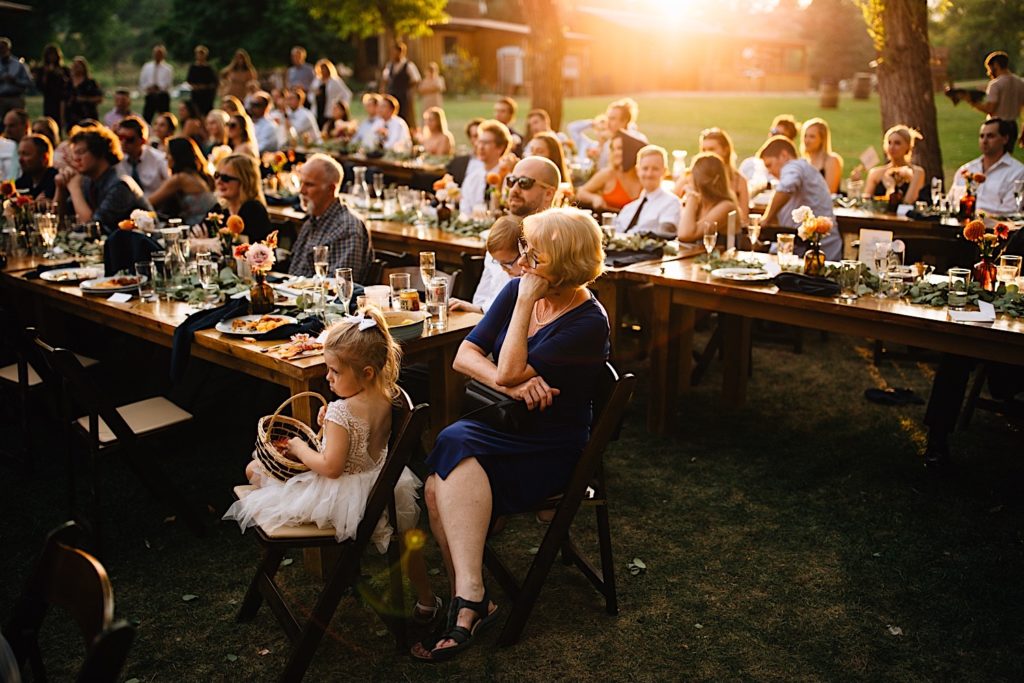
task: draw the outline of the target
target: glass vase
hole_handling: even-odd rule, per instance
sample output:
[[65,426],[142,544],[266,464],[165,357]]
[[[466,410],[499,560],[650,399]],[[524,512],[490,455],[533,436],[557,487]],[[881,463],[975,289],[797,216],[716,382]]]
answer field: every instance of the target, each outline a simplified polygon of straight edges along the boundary
[[254,284],[250,290],[250,308],[252,314],[265,314],[270,312],[274,308],[275,298],[274,291],[265,280],[265,274],[261,272],[253,272]]
[[980,261],[973,266],[972,273],[972,280],[977,283],[986,291],[994,292],[998,285],[997,276],[997,267],[994,261],[991,257],[982,256]]
[[804,254],[804,274],[811,276],[820,276],[824,272],[825,262],[825,257],[818,244],[814,243]]

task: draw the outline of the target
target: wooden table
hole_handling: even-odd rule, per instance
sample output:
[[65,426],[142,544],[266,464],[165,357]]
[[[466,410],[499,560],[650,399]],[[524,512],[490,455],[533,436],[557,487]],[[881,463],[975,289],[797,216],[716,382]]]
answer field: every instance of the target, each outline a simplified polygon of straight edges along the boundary
[[692,259],[655,264],[642,264],[626,268],[621,277],[654,284],[651,366],[651,398],[648,416],[648,430],[657,434],[670,431],[678,401],[678,389],[688,387],[692,362],[694,312],[698,309],[717,311],[723,335],[723,402],[728,406],[739,406],[746,400],[751,319],[759,319],[868,338],[875,338],[943,352],[967,354],[978,359],[1024,365],[1024,321],[1000,315],[993,324],[959,323],[948,320],[947,309],[915,305],[899,300],[864,297],[848,304],[836,299],[781,292],[774,286],[751,286],[713,279]]
[[[301,155],[307,156],[314,153],[324,153],[330,155],[347,169],[357,166],[365,166],[383,173],[387,181],[408,185],[417,189],[430,190],[434,181],[441,178],[447,171],[444,165],[426,164],[411,160],[402,161],[377,157],[371,157],[361,154],[344,154],[335,150],[299,147],[295,151]],[[347,171],[346,175],[351,176]]]
[[[29,280],[22,277],[23,272],[7,269],[0,276],[0,285],[17,295],[19,303],[30,303],[36,320],[44,321],[48,312],[57,311],[86,319],[169,348],[175,330],[194,309],[182,302],[142,302],[137,297],[124,304],[111,303],[102,295],[86,295],[76,286],[51,284],[37,279]],[[260,351],[280,341],[245,341],[239,336],[225,335],[212,329],[196,332],[191,349],[192,356],[286,387],[291,393],[319,389],[321,394],[326,388],[323,356],[283,361]],[[461,341],[483,316],[474,313],[453,312],[446,330],[425,330],[421,338],[403,343],[403,361],[428,363],[430,375],[431,430],[434,434],[457,418],[461,411],[464,378],[452,369],[452,361]],[[292,413],[298,418],[313,424],[309,401],[296,401]]]
[[[435,251],[438,265],[461,267],[462,262],[461,257],[462,253],[481,255],[486,253],[485,242],[479,238],[462,236],[433,227],[416,227],[408,224],[390,221],[368,220],[364,219],[374,247],[397,252]],[[306,220],[306,215],[301,211],[288,207],[269,207],[268,211],[273,222],[280,223],[290,222],[298,228]]]

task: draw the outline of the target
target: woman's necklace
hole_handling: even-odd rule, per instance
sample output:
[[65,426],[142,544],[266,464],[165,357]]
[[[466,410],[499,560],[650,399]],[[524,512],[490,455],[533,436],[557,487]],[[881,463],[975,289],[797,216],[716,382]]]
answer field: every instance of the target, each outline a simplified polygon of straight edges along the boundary
[[547,320],[542,322],[539,317],[537,312],[538,306],[534,305],[533,314],[534,321],[537,327],[542,327],[550,323],[564,313],[575,301],[578,291],[576,290],[570,300],[559,310]]

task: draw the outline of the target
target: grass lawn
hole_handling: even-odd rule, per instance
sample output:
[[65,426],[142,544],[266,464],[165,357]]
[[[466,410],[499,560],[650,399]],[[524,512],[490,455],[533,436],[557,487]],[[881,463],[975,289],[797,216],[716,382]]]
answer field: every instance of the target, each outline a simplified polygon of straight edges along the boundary
[[[396,653],[369,608],[346,599],[316,655],[307,680],[514,681],[591,680],[825,680],[1022,680],[1024,528],[1020,429],[987,413],[978,413],[969,431],[955,435],[956,467],[945,477],[923,470],[919,454],[923,406],[885,407],[865,402],[861,392],[871,386],[909,387],[927,397],[933,370],[924,362],[872,364],[868,340],[806,332],[803,355],[778,346],[755,345],[748,406],[732,413],[718,409],[719,363],[680,405],[675,436],[650,437],[643,431],[647,365],[630,365],[642,381],[621,439],[607,453],[612,528],[621,610],[619,617],[605,616],[598,596],[575,571],[556,563],[521,643],[499,650],[491,633],[455,662],[427,667]],[[103,462],[107,548],[104,559],[114,586],[118,616],[135,621],[139,630],[123,676],[144,681],[263,681],[277,678],[289,643],[266,609],[251,624],[237,624],[233,618],[257,559],[257,544],[231,523],[214,524],[206,538],[196,539],[177,523],[161,521],[167,513],[116,460]],[[172,479],[185,482],[190,496],[224,510],[252,447],[254,421],[281,400],[276,389],[207,368],[196,436],[163,463]],[[4,521],[0,525],[0,603],[7,612],[46,531],[66,518],[63,452],[44,435],[34,473],[7,466],[3,478]],[[71,629],[50,618],[43,650],[55,680],[70,679],[82,643]],[[516,519],[503,533],[498,544],[511,562],[525,568],[543,529],[531,519]],[[113,367],[165,367],[165,351],[106,341],[102,356]],[[314,586],[298,558],[279,574],[290,599],[309,606]],[[96,391],[143,391],[138,379],[106,371]],[[378,559],[364,565],[367,585],[381,584],[386,569]],[[589,547],[591,517],[582,513],[576,523]],[[649,569],[635,577],[626,570],[632,558],[641,558]],[[16,441],[11,412],[0,415],[12,446]],[[440,566],[432,544],[428,544],[430,566]],[[492,581],[498,603],[508,601]]]
[[[882,131],[877,93],[868,100],[857,101],[844,93],[838,109],[828,110],[819,108],[817,95],[776,95],[690,93],[686,94],[645,95],[636,98],[640,106],[639,126],[651,141],[670,149],[682,149],[696,154],[699,131],[717,125],[732,135],[739,159],[752,155],[764,140],[774,115],[782,113],[792,114],[800,121],[816,116],[825,117],[832,129],[834,150],[846,159],[845,173],[849,174],[861,153],[870,145],[882,156]],[[977,134],[982,115],[964,105],[955,108],[947,98],[937,95],[936,100],[945,174],[948,180],[959,165],[978,155]],[[466,122],[476,116],[491,117],[494,97],[469,99],[449,98],[445,106],[450,127],[459,143],[467,142],[463,130]],[[607,103],[618,97],[602,97],[570,98],[565,101],[564,121],[588,118],[604,111]],[[28,106],[35,117],[41,110],[41,99],[33,98]],[[520,99],[519,104],[523,120],[530,107],[527,99]],[[101,109],[101,115],[112,106],[108,100]],[[361,106],[356,105],[354,115],[362,116]],[[141,101],[134,104],[141,110]]]

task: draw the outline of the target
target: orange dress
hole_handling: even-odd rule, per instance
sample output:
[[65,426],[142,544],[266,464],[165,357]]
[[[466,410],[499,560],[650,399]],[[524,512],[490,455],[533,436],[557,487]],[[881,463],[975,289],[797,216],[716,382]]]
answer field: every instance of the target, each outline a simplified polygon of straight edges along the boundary
[[602,193],[602,198],[606,207],[617,211],[622,209],[625,205],[632,201],[634,198],[630,196],[628,192],[618,178],[616,178],[614,187],[609,193]]

